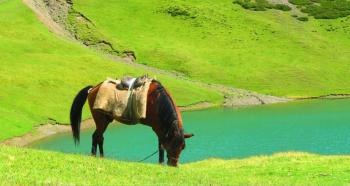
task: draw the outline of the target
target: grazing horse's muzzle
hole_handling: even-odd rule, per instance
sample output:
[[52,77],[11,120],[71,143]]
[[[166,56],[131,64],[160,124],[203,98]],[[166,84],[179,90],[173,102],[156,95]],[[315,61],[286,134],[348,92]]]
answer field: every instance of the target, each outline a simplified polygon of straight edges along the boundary
[[179,166],[178,165],[178,158],[172,157],[168,157],[167,165],[175,167]]

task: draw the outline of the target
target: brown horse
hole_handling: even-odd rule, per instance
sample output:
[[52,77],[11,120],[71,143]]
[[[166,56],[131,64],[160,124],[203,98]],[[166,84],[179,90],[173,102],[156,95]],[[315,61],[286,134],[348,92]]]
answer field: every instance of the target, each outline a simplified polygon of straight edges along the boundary
[[[147,103],[146,118],[141,119],[140,123],[151,127],[158,137],[159,163],[164,163],[164,150],[166,150],[168,160],[167,164],[171,166],[177,166],[181,151],[185,148],[185,138],[189,138],[193,136],[193,134],[184,134],[182,120],[179,110],[167,90],[162,86],[160,82],[153,80],[150,85],[147,95]],[[80,127],[82,110],[87,98],[89,104],[91,113],[96,125],[96,129],[92,136],[92,147],[91,154],[96,157],[97,147],[99,148],[100,156],[104,157],[103,144],[104,139],[103,135],[109,123],[115,119],[109,114],[93,109],[95,99],[101,85],[101,83],[94,87],[88,86],[80,91],[75,98],[71,107],[70,118],[73,135],[75,142],[79,144],[80,136]],[[126,121],[118,120],[120,122],[126,124],[131,124]]]

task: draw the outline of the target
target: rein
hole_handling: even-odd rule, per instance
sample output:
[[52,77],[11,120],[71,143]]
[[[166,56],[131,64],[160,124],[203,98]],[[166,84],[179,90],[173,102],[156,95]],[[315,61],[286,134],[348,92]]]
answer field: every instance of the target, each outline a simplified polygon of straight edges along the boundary
[[137,162],[142,162],[148,159],[153,156],[157,153],[158,153],[158,150],[156,150],[156,151],[142,159]]

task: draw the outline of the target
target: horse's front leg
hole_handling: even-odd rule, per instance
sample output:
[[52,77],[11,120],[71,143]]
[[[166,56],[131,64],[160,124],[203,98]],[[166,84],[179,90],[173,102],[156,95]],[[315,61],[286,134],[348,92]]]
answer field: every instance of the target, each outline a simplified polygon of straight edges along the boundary
[[159,139],[158,138],[158,142],[159,156],[159,164],[163,164],[164,162],[164,149]]

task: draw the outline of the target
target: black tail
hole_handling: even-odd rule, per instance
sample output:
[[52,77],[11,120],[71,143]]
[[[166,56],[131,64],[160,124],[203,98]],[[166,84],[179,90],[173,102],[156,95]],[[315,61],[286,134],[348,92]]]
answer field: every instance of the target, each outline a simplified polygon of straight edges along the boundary
[[72,131],[75,143],[75,144],[79,143],[80,139],[80,128],[82,113],[82,109],[86,101],[88,94],[88,90],[93,87],[92,86],[88,86],[79,91],[72,104],[70,112],[70,119]]

